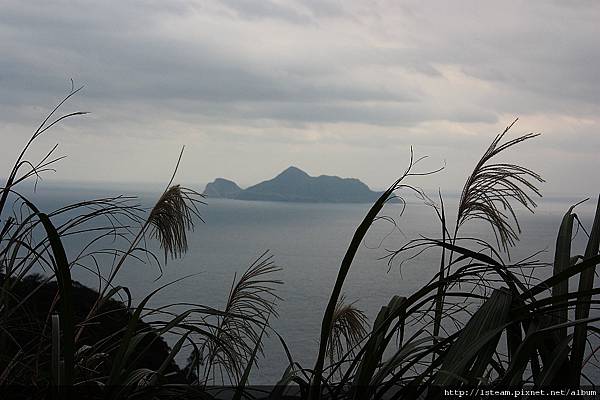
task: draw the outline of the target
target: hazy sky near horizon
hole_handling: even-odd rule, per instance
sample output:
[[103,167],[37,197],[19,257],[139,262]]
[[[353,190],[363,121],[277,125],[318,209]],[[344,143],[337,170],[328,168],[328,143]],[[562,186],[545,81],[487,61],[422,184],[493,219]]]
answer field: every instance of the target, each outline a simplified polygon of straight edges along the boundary
[[68,91],[71,78],[84,88],[63,109],[90,111],[89,115],[64,122],[36,144],[32,158],[59,142],[58,154],[68,156],[48,179],[113,182],[168,182],[182,144],[186,149],[177,180],[186,184],[205,183],[220,175],[246,185],[271,177],[292,164],[310,173],[357,177],[376,189],[385,187],[404,171],[412,144],[416,155],[430,156],[420,167],[421,171],[447,165],[441,174],[412,181],[420,185],[458,192],[467,174],[495,135],[518,116],[510,137],[533,131],[543,135],[507,153],[506,161],[518,161],[540,172],[548,182],[541,187],[545,192],[596,195],[600,190],[599,166],[600,126],[600,1],[525,1],[442,1],[266,0],[99,2],[1,0],[0,5],[0,176],[6,176],[17,152],[48,110]]

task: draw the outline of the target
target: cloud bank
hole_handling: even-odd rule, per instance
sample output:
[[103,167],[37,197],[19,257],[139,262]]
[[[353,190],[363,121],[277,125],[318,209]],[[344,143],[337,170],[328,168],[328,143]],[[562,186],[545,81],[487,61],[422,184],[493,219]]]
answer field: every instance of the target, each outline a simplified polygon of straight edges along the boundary
[[0,166],[5,172],[16,150],[43,115],[67,90],[70,78],[86,87],[68,106],[93,112],[89,117],[66,123],[45,140],[61,143],[62,152],[69,155],[56,177],[69,180],[102,181],[146,181],[167,180],[181,144],[187,147],[180,179],[200,183],[224,175],[246,184],[267,178],[293,163],[313,174],[333,174],[358,177],[376,188],[387,186],[404,168],[411,144],[418,154],[429,154],[431,168],[448,162],[441,178],[429,178],[423,185],[458,190],[462,180],[489,141],[516,117],[521,117],[514,134],[531,131],[544,133],[542,137],[522,147],[513,157],[538,170],[549,180],[546,191],[594,194],[598,189],[596,152],[600,147],[600,54],[597,43],[600,6],[597,2],[512,1],[492,4],[475,1],[444,2],[394,1],[282,1],[268,0],[105,2],[3,2],[0,18],[0,127],[3,139]]

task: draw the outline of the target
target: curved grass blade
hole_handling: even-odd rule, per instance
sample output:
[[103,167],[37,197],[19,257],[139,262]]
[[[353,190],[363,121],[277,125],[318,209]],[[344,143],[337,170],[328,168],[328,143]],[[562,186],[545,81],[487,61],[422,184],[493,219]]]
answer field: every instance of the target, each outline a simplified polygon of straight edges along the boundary
[[[579,380],[581,373],[583,360],[587,336],[587,325],[579,325],[575,327],[571,360],[574,377]],[[598,254],[600,245],[600,195],[599,197],[594,220],[585,252],[584,258],[588,259]],[[592,289],[594,284],[595,271],[595,267],[581,271],[578,289],[578,293],[584,293]],[[576,319],[584,319],[589,316],[591,295],[582,295],[578,297],[578,301],[576,305],[575,314]]]
[[150,385],[153,386],[157,384],[173,361],[175,356],[179,353],[183,344],[188,337],[191,332],[188,331],[178,340],[169,353],[168,357],[165,359],[159,368],[153,376]]
[[[571,207],[563,217],[556,242],[556,248],[555,253],[553,275],[557,275],[570,267],[572,234],[574,218],[575,217],[572,213],[573,207]],[[552,288],[552,297],[554,298],[568,293],[568,278],[556,283]],[[565,322],[568,316],[568,312],[567,308],[563,307],[557,309],[554,313],[554,323],[560,323]],[[557,332],[562,341],[567,335],[567,330],[564,328]],[[555,307],[560,304],[557,300],[552,303]]]
[[320,388],[325,357],[327,353],[327,347],[335,310],[346,277],[359,247],[373,222],[401,180],[398,180],[380,196],[370,209],[365,217],[355,232],[350,244],[342,261],[334,287],[324,314],[322,322],[318,354],[314,369],[313,380],[311,386],[309,397],[314,400],[318,400],[321,396],[321,392]]
[[262,338],[266,329],[268,325],[268,321],[264,326],[256,343],[253,351],[239,383],[236,388],[234,396],[232,400],[241,400],[244,390],[248,381],[249,376],[256,359],[259,349],[261,346]]
[[45,230],[54,257],[55,265],[55,273],[59,289],[60,299],[60,315],[63,337],[62,345],[63,349],[64,371],[64,380],[60,383],[67,386],[72,384],[72,378],[74,366],[75,345],[74,336],[75,331],[72,290],[72,282],[69,265],[65,251],[59,234],[47,215],[38,211],[32,204],[28,202],[29,207],[37,214]]
[[496,289],[489,298],[473,316],[462,330],[457,340],[445,355],[442,365],[434,380],[435,385],[441,386],[458,384],[459,379],[463,379],[472,384],[480,377],[490,362],[500,338],[500,334],[507,325],[509,312],[512,301],[511,292],[506,289]]
[[357,373],[353,385],[355,388],[354,399],[358,399],[367,398],[371,380],[380,362],[387,345],[386,334],[393,320],[391,317],[396,316],[404,310],[405,306],[406,298],[398,296],[394,296],[387,305],[381,308],[373,324],[373,330],[366,344],[363,357],[358,367]]

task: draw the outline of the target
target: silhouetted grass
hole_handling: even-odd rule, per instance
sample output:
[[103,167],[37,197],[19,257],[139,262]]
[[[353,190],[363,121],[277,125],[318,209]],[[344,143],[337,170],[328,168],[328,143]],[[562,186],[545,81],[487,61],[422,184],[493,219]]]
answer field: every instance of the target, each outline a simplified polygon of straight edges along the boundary
[[[280,398],[292,387],[300,398],[321,399],[439,398],[443,387],[464,388],[577,387],[589,380],[582,371],[598,349],[590,347],[589,338],[600,333],[594,313],[600,291],[594,281],[594,270],[600,259],[600,201],[584,254],[576,254],[571,247],[574,225],[578,220],[571,207],[566,213],[558,233],[552,275],[539,281],[529,279],[531,270],[544,265],[532,258],[513,263],[508,256],[509,247],[516,246],[520,230],[514,207],[533,210],[541,176],[523,166],[491,161],[502,152],[537,135],[530,134],[502,142],[513,124],[495,138],[466,181],[452,227],[441,194],[436,202],[407,181],[436,171],[416,172],[412,152],[406,172],[375,202],[356,231],[341,264],[322,321],[317,359],[312,369],[298,364],[279,335],[290,363],[278,383],[262,397]],[[83,113],[77,112],[55,117],[61,105],[79,90],[72,89],[34,133],[18,157],[0,194],[0,386],[23,385],[38,394],[53,391],[59,396],[67,397],[73,388],[87,389],[100,398],[145,398],[151,394],[157,398],[218,398],[220,385],[232,385],[234,399],[249,394],[249,376],[263,352],[263,335],[278,335],[270,327],[270,321],[277,316],[277,270],[269,253],[262,254],[232,286],[222,311],[199,304],[148,306],[158,291],[177,282],[164,283],[134,306],[128,288],[118,285],[118,272],[134,260],[164,268],[169,258],[183,257],[188,248],[187,235],[201,217],[202,195],[191,189],[173,183],[179,160],[169,184],[151,209],[145,211],[133,197],[118,196],[75,203],[50,212],[40,209],[18,190],[18,184],[48,170],[59,158],[53,156],[56,146],[39,162],[27,162],[27,154],[36,139],[57,123]],[[440,253],[440,271],[414,293],[399,293],[382,306],[371,325],[356,303],[348,304],[342,294],[344,283],[360,245],[389,200],[409,189],[433,209],[440,222],[440,236],[414,238],[388,254],[390,262],[399,257],[411,258],[432,250]],[[494,244],[480,238],[462,237],[460,228],[472,220],[485,220],[496,237]],[[95,291],[81,286],[70,278],[74,268],[89,271],[99,279]],[[88,244],[75,257],[65,250],[67,236],[84,236]],[[184,349],[191,349],[188,364],[182,371],[173,360]],[[146,245],[156,240],[165,257],[156,257]],[[177,338],[170,349],[163,340],[166,335]],[[570,291],[568,281],[578,279],[578,291]],[[46,277],[32,274],[41,269]]]

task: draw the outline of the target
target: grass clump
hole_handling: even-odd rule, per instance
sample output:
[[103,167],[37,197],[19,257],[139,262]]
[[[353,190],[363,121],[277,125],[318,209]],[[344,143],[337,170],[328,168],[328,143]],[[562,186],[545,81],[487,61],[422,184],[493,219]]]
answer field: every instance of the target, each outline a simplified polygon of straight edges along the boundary
[[[437,171],[414,172],[418,161],[411,156],[405,173],[373,204],[356,231],[341,263],[322,321],[316,361],[312,369],[298,364],[280,336],[290,364],[274,388],[259,393],[248,384],[250,374],[264,350],[262,340],[266,334],[275,334],[269,322],[277,316],[277,268],[270,253],[263,253],[239,278],[235,276],[223,310],[199,304],[149,306],[157,292],[176,282],[164,284],[134,305],[128,288],[118,285],[118,272],[133,260],[156,264],[162,270],[170,258],[183,257],[188,249],[187,236],[201,216],[202,195],[191,189],[174,183],[175,173],[153,207],[146,211],[133,197],[119,196],[95,199],[69,205],[50,212],[38,209],[16,186],[27,179],[37,179],[61,158],[53,156],[57,146],[38,162],[26,161],[28,151],[37,138],[59,122],[85,113],[78,112],[55,116],[64,102],[79,91],[73,88],[27,141],[0,192],[0,386],[23,385],[36,395],[52,392],[65,398],[74,389],[99,398],[220,398],[222,386],[232,386],[232,399],[251,395],[256,398],[357,399],[441,398],[443,387],[466,388],[577,387],[589,380],[583,369],[598,349],[590,347],[590,339],[599,333],[595,308],[600,290],[594,283],[595,268],[600,260],[600,202],[583,255],[572,252],[571,243],[577,217],[572,208],[565,214],[556,241],[555,258],[550,276],[530,279],[531,271],[545,265],[532,257],[513,263],[507,253],[517,242],[520,230],[515,210],[517,206],[533,211],[541,177],[523,166],[495,161],[501,153],[538,135],[530,134],[505,141],[512,124],[496,137],[468,177],[451,227],[441,193],[437,202],[406,181]],[[343,285],[363,240],[389,200],[399,198],[403,191],[411,191],[432,207],[440,225],[440,237],[420,237],[407,242],[388,254],[389,261],[433,251],[440,252],[439,271],[415,293],[396,295],[383,305],[371,324],[356,303],[348,303],[343,294]],[[474,219],[486,222],[495,236],[495,242],[461,235],[461,228]],[[73,269],[88,270],[98,278],[98,288],[89,289],[72,280]],[[66,250],[68,236],[84,236],[89,243],[78,255]],[[187,366],[182,369],[173,360],[184,349],[191,349]],[[156,257],[146,243],[156,241],[164,257]],[[578,291],[570,290],[569,279],[578,280]],[[107,240],[114,244],[110,247],[94,246]],[[174,336],[172,348],[163,339]]]

